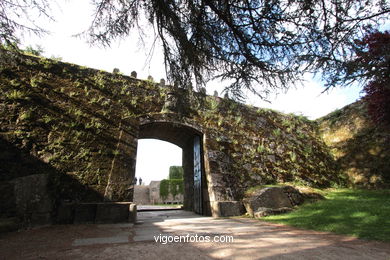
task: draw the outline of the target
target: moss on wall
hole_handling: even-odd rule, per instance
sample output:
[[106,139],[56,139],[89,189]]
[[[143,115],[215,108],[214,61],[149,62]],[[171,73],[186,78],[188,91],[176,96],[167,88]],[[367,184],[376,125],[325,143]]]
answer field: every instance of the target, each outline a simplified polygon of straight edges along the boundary
[[[61,197],[76,200],[101,200],[96,194],[103,195],[106,188],[113,158],[120,155],[121,151],[117,149],[117,139],[119,125],[131,134],[133,127],[130,120],[135,115],[147,110],[160,101],[160,107],[162,106],[160,94],[147,82],[73,65],[34,57],[18,56],[10,66],[3,65],[0,69],[0,102],[1,138],[19,149],[28,153],[79,183],[85,186],[85,190],[72,190],[72,185],[67,186],[61,183]],[[12,160],[2,164],[4,173],[0,178],[9,180],[23,173],[19,170],[15,172],[9,164],[19,164]],[[91,189],[96,191],[91,198],[87,191]],[[39,169],[32,168],[28,171],[42,173]],[[7,151],[2,156],[6,162]],[[136,145],[131,151],[136,154]],[[128,161],[129,165],[136,162]]]
[[349,185],[360,187],[389,187],[390,183],[390,145],[390,135],[389,130],[373,124],[368,116],[366,107],[364,101],[358,101],[343,108],[335,111],[322,118],[318,119],[320,127],[320,134],[330,149],[335,159],[340,166],[341,170],[346,174]]
[[[118,200],[129,200],[133,197],[130,189],[134,171],[140,118],[190,126],[204,133],[203,143],[207,181],[211,201],[239,200],[246,189],[256,185],[296,181],[310,186],[323,187],[342,183],[337,166],[328,148],[318,134],[317,124],[303,117],[244,105],[230,100],[187,91],[183,89],[163,88],[152,82],[46,59],[26,56],[14,56],[11,61],[0,66],[0,134],[2,140],[54,169],[56,176],[53,187],[58,190],[59,198],[64,199],[86,201],[107,199]],[[7,151],[0,153],[0,160],[8,164],[1,164],[2,180],[10,180],[22,173],[13,170],[13,165],[21,163],[14,158],[9,159]],[[26,164],[26,174],[42,173],[38,167]],[[171,99],[168,107],[166,100],[167,94],[172,95],[172,91],[180,101],[176,104]],[[182,107],[183,103],[187,104],[187,108]]]
[[184,186],[183,179],[162,179],[160,183],[160,188],[159,190],[160,196],[163,200],[167,199],[169,195],[172,195],[172,198],[175,198],[177,195],[185,193],[184,192]]

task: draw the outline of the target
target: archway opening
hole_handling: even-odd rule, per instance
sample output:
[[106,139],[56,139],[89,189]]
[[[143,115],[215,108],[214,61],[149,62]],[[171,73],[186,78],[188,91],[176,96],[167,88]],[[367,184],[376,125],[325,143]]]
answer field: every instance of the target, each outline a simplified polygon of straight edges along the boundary
[[134,196],[133,201],[139,205],[156,205],[160,206],[165,205],[174,205],[176,208],[183,204],[183,192],[184,194],[183,183],[182,154],[183,152],[181,148],[169,142],[156,139],[139,139],[137,147],[137,160],[134,185]]
[[[157,139],[171,143],[181,148],[182,152],[183,182],[183,209],[196,212],[195,213],[206,215],[210,215],[210,206],[203,161],[203,147],[202,140],[203,134],[192,127],[186,125],[168,122],[150,122],[148,123],[140,124],[138,140],[147,139]],[[153,164],[154,162],[152,157],[149,163]]]

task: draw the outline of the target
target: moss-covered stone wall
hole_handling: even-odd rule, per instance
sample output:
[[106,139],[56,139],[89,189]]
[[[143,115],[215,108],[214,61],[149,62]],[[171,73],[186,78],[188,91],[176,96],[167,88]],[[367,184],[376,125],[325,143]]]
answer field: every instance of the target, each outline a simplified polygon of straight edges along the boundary
[[2,145],[0,154],[1,182],[8,182],[22,175],[48,173],[51,177],[51,187],[56,197],[54,201],[71,200],[81,201],[112,200],[132,200],[131,185],[135,170],[137,142],[143,124],[154,122],[164,122],[173,127],[180,125],[191,129],[203,135],[204,164],[207,190],[204,200],[211,202],[240,200],[245,190],[253,186],[278,182],[300,182],[311,186],[325,187],[340,182],[338,170],[327,147],[318,134],[317,124],[303,117],[245,105],[226,99],[187,91],[183,88],[163,87],[153,82],[41,58],[28,56],[11,55],[10,60],[0,66],[0,136]]
[[390,131],[378,125],[373,124],[368,115],[365,103],[361,100],[333,112],[322,118],[318,119],[320,134],[325,142],[330,148],[333,155],[342,172],[346,174],[346,181],[350,186],[357,187],[390,187]]

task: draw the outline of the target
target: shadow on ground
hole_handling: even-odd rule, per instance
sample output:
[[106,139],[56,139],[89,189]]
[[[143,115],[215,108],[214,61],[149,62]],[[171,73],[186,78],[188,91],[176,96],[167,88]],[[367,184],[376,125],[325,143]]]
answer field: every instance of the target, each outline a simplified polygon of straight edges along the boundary
[[[139,214],[138,223],[134,225],[128,223],[122,224],[96,225],[59,225],[13,233],[4,234],[0,235],[0,250],[2,259],[35,259],[39,258],[48,259],[89,259],[93,258],[102,259],[267,259],[335,259],[339,258],[348,259],[390,259],[390,243],[364,241],[349,237],[320,232],[301,230],[281,225],[265,223],[257,220],[241,218],[215,218],[199,216],[191,212],[178,210],[163,212],[143,212]],[[185,242],[173,243],[156,242],[155,237],[169,236],[197,237],[210,237],[211,242]],[[233,236],[233,240],[225,243],[212,241],[216,238],[225,238]]]

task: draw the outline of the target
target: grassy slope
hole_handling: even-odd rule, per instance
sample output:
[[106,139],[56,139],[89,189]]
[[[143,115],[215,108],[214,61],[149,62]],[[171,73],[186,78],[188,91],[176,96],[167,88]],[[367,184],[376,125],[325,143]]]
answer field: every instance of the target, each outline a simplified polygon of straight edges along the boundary
[[341,189],[329,191],[326,196],[327,199],[316,203],[303,205],[298,209],[288,214],[266,217],[261,220],[281,223],[301,228],[332,232],[355,236],[359,238],[374,240],[390,241],[390,190],[362,190]]

